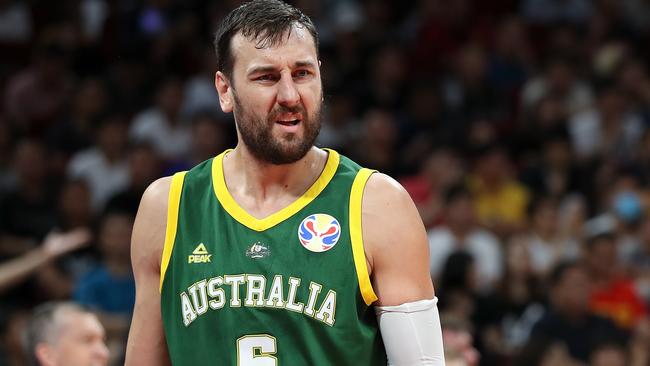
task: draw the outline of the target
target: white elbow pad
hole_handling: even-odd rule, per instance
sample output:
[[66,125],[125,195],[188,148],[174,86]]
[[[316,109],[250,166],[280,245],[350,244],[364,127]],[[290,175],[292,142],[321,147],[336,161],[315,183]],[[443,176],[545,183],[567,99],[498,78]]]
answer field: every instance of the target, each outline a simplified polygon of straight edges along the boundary
[[445,366],[441,326],[436,297],[434,299],[417,301],[396,306],[379,306],[375,308],[380,329],[387,354],[389,365],[396,366]]

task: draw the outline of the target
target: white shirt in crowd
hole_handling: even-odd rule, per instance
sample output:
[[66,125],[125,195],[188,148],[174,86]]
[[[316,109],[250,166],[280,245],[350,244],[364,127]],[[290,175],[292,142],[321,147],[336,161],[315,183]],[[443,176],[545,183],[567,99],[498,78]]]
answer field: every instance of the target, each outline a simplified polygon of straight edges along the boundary
[[499,242],[496,236],[485,230],[481,229],[477,229],[473,231],[465,237],[463,243],[458,243],[450,229],[446,227],[439,227],[430,230],[428,234],[430,253],[430,271],[431,275],[434,279],[438,279],[444,267],[446,261],[449,255],[458,250],[464,250],[474,258],[477,273],[479,290],[484,291],[491,289],[495,282],[500,279],[503,269],[503,265],[502,254]]
[[90,148],[74,155],[68,166],[68,177],[74,179],[81,179],[87,183],[91,193],[91,200],[92,206],[95,211],[101,210],[108,199],[117,193],[127,188],[130,181],[127,159],[124,159],[112,164],[107,160],[101,150],[97,148]]
[[191,143],[191,132],[189,127],[181,122],[174,125],[169,124],[167,119],[161,111],[155,107],[142,112],[135,117],[130,132],[131,139],[137,142],[146,142],[151,144],[158,154],[167,159],[180,159],[189,155]]

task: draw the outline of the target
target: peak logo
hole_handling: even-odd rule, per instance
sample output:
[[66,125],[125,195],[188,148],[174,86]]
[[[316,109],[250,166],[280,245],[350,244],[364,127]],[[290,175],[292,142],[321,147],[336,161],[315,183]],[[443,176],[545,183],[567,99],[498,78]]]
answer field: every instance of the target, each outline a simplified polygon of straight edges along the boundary
[[188,263],[192,264],[195,263],[210,263],[211,261],[211,254],[209,254],[203,243],[200,243],[194,250],[191,255],[188,256]]

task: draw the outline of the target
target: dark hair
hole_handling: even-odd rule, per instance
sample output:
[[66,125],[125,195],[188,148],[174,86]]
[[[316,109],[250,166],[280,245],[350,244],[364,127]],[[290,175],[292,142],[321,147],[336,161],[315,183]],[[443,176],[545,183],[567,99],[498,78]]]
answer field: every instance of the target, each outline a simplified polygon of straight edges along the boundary
[[549,286],[553,287],[557,286],[564,278],[566,273],[572,269],[581,269],[584,267],[580,263],[574,260],[567,260],[562,262],[561,262],[554,267],[551,272],[549,276]]
[[460,250],[452,253],[447,257],[440,276],[440,286],[441,292],[457,290],[467,290],[467,284],[470,268],[475,262],[474,257],[466,251]]
[[448,188],[444,193],[443,199],[446,206],[457,200],[466,198],[471,199],[473,198],[473,195],[469,188],[463,183],[458,183],[460,184],[455,184]]
[[239,31],[247,40],[256,41],[256,48],[263,48],[280,44],[285,36],[289,36],[293,25],[297,23],[307,29],[313,37],[317,55],[319,42],[317,32],[312,20],[298,9],[282,1],[276,0],[253,0],[242,5],[230,12],[222,21],[215,34],[214,43],[218,69],[227,76],[230,76],[234,62],[231,50],[231,40]]

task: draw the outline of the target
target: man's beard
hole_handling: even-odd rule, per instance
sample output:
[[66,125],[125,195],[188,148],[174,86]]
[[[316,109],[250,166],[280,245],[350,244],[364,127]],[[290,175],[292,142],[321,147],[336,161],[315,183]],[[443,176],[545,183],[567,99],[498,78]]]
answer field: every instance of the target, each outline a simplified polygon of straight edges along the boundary
[[[279,106],[273,109],[265,121],[249,112],[240,102],[237,95],[233,92],[234,104],[234,113],[240,135],[248,150],[257,160],[276,165],[291,164],[303,158],[312,147],[320,131],[321,123],[320,104],[313,115],[308,115],[302,104],[292,108]],[[302,117],[303,134],[302,139],[296,134],[283,134],[279,137],[273,136],[273,129],[279,116],[286,113],[300,113]]]

